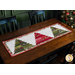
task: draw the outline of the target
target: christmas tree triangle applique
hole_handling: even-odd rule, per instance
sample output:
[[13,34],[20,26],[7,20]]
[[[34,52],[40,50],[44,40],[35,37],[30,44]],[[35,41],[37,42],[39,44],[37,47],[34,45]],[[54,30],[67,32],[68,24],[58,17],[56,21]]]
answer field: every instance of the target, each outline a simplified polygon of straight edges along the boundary
[[50,27],[54,35],[54,37],[60,36],[61,35],[67,32],[68,32],[68,31],[57,28],[53,27]]
[[15,41],[15,49],[14,53],[16,53],[27,50],[35,46],[33,45],[28,43],[17,39]]
[[54,37],[50,37],[39,33],[34,33],[36,42],[36,46],[37,45],[48,40],[53,38]]

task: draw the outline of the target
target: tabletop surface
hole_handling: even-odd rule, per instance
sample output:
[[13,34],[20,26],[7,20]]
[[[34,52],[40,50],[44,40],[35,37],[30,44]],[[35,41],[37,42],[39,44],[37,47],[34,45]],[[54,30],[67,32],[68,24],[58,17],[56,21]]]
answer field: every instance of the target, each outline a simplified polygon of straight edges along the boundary
[[[70,43],[74,41],[75,40],[74,35],[75,33],[74,32],[75,30],[74,30],[69,26],[55,19],[52,19],[42,22],[36,24],[31,26],[20,29],[6,34],[0,35],[0,55],[2,58],[4,62],[4,63],[9,64],[22,64],[27,63],[34,60],[47,54],[51,52],[56,50],[57,49]],[[72,32],[68,34],[53,40],[54,41],[51,41],[38,47],[31,50],[22,54],[18,55],[14,57],[11,57],[7,51],[2,43],[2,41],[8,40],[9,39],[14,38],[21,35],[31,32],[35,31],[36,30],[40,29],[44,27],[49,26],[55,23],[57,23],[57,22],[61,24],[71,30]]]

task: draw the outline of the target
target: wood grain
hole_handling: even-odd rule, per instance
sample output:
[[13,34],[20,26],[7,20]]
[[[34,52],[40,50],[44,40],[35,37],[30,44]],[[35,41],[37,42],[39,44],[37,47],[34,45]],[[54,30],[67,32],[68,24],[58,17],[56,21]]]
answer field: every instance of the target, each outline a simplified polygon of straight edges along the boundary
[[[74,41],[75,40],[74,36],[75,32],[74,34],[75,31],[69,26],[55,19],[52,19],[42,22],[36,24],[31,26],[20,29],[6,34],[0,35],[0,55],[2,58],[4,62],[4,63],[9,64],[22,64],[27,63],[38,58],[43,56],[44,55],[48,54],[49,53],[56,50],[57,49],[70,43]],[[57,22],[61,23],[61,24],[71,30],[72,32],[68,34],[58,38],[45,44],[31,50],[22,54],[18,55],[14,57],[11,57],[7,51],[2,43],[2,41],[6,40],[19,36],[33,31],[47,26],[51,25],[55,23],[57,23]]]

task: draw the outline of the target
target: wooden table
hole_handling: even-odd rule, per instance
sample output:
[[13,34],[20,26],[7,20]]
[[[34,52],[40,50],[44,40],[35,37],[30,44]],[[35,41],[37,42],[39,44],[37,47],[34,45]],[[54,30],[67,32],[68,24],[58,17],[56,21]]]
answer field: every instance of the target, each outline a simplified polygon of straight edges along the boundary
[[[20,29],[6,34],[0,35],[0,55],[4,62],[4,63],[9,64],[22,64],[27,63],[38,58],[43,56],[51,52],[57,50],[55,49],[61,48],[61,47],[66,45],[74,41],[75,40],[74,36],[74,32],[72,28],[61,22],[55,19],[51,19],[40,23],[38,23],[34,25]],[[58,38],[45,44],[31,50],[22,54],[18,55],[14,57],[11,57],[7,51],[2,43],[2,41],[7,40],[13,38],[17,36],[21,36],[20,35],[28,33],[36,30],[47,26],[51,25],[55,23],[57,23],[57,22],[61,23],[61,24],[71,30],[72,32],[68,34]]]

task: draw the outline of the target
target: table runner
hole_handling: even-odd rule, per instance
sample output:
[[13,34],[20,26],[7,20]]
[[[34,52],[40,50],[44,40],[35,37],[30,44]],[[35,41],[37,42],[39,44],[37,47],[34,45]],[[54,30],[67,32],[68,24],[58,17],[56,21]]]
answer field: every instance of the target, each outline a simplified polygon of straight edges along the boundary
[[8,40],[4,41],[2,41],[2,42],[6,49],[9,53],[11,57],[21,54],[30,50],[32,50],[32,49],[44,44],[53,40],[67,34],[71,32],[72,32],[72,31],[62,25],[58,23],[55,23],[55,24],[45,27],[35,31],[22,35]]

